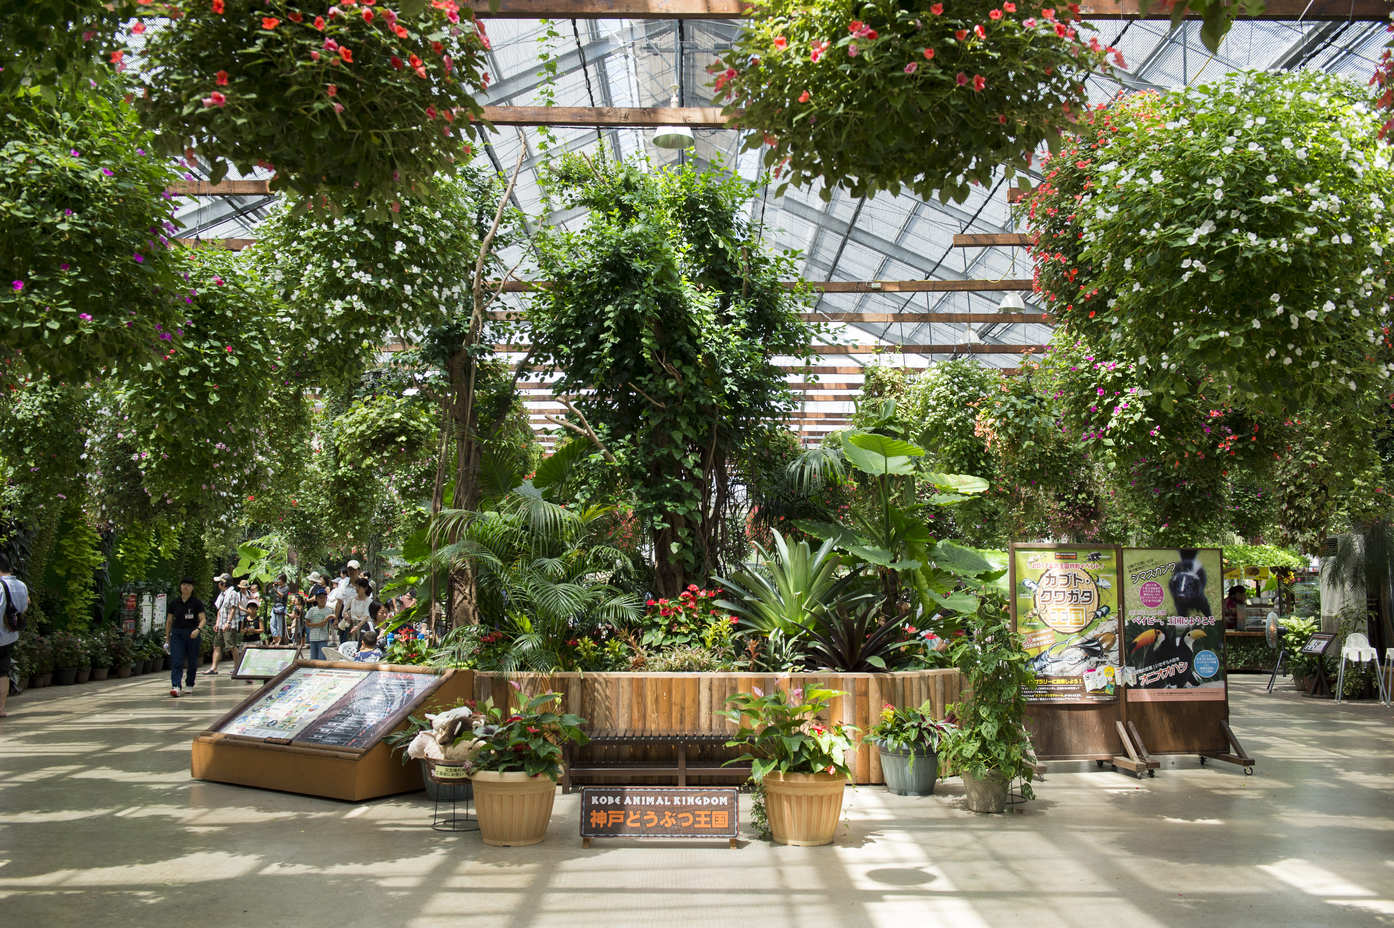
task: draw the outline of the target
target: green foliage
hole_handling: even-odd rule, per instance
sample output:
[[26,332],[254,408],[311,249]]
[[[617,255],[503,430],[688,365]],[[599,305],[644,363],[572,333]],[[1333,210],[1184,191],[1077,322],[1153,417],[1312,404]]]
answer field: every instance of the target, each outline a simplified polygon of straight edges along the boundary
[[112,53],[118,50],[116,36],[121,24],[131,16],[136,8],[133,0],[15,0],[0,5],[0,35],[5,39],[0,45],[0,98],[16,94],[26,87],[44,94],[51,103],[58,90],[85,90],[89,80],[108,80]]
[[47,562],[42,581],[32,593],[42,603],[44,611],[50,618],[49,625],[52,629],[79,631],[85,630],[91,618],[92,606],[96,599],[95,577],[105,560],[101,548],[101,540],[75,500],[62,513],[52,554]]
[[886,618],[879,612],[875,600],[863,605],[842,611],[828,611],[815,616],[806,641],[801,642],[807,661],[811,666],[839,672],[872,672],[904,669],[913,659],[912,649],[917,643],[917,639],[905,637],[906,616]]
[[781,277],[794,275],[788,256],[768,254],[744,210],[754,188],[728,173],[686,167],[648,171],[639,165],[596,165],[575,157],[562,160],[553,177],[565,205],[590,209],[589,223],[577,231],[549,230],[539,242],[539,271],[557,283],[534,299],[530,312],[536,356],[560,370],[554,390],[575,397],[575,406],[604,443],[614,461],[607,466],[634,495],[634,511],[649,535],[657,562],[657,592],[669,597],[719,568],[717,541],[730,488],[726,468],[743,446],[764,436],[762,425],[793,405],[775,355],[808,356],[809,330],[796,316],[803,296],[780,285]]
[[54,668],[53,644],[49,638],[39,634],[34,634],[26,631],[16,642],[13,657],[21,677],[51,673]]
[[749,565],[736,579],[713,578],[729,595],[714,604],[738,617],[743,630],[761,638],[777,632],[789,639],[805,634],[822,614],[851,608],[867,597],[856,588],[861,576],[855,571],[838,576],[844,565],[843,557],[835,552],[833,540],[824,541],[815,552],[806,541],[787,542],[783,535],[774,531],[772,549],[768,550],[757,544],[758,561]]
[[1094,39],[1086,45],[1080,32],[1093,30],[1065,9],[1045,11],[1036,1],[1000,6],[985,0],[953,4],[880,0],[756,0],[730,52],[712,66],[717,96],[750,132],[744,146],[750,150],[765,145],[764,163],[799,186],[821,179],[824,201],[838,185],[857,197],[907,187],[923,198],[966,200],[972,183],[989,185],[999,164],[1011,171],[1029,166],[1033,150],[1044,142],[1054,142],[1089,102],[1083,86],[1090,69],[1108,70],[1107,51]]
[[1320,630],[1319,619],[1291,616],[1283,620],[1283,646],[1287,652],[1286,664],[1289,671],[1294,677],[1307,677],[1315,674],[1321,658],[1316,655],[1302,654],[1302,648],[1315,633]]
[[[109,643],[111,667],[118,669],[130,666],[135,658],[135,647],[131,636],[114,629]],[[207,640],[211,649],[211,635],[201,634],[201,640]]]
[[545,693],[532,697],[524,697],[519,693],[520,702],[511,714],[487,701],[481,708],[483,725],[476,724],[472,737],[483,743],[474,760],[474,770],[499,772],[522,771],[531,776],[542,775],[556,781],[561,773],[560,762],[563,755],[562,742],[583,744],[589,739],[581,729],[586,720],[574,714],[549,711],[545,708],[562,700],[561,693]]
[[213,180],[220,180],[230,164],[246,175],[256,166],[269,166],[277,172],[273,185],[306,193],[329,193],[335,201],[379,202],[453,168],[472,154],[469,138],[483,138],[482,110],[471,94],[488,83],[484,57],[488,44],[480,25],[460,22],[454,4],[408,3],[395,9],[348,6],[328,9],[314,4],[195,0],[151,4],[141,9],[150,24],[142,54],[144,64],[142,110],[159,129],[164,150],[176,156],[191,147],[215,162]]
[[[1166,95],[1136,94],[1091,113],[1069,145],[1050,164],[1046,180],[1021,206],[1032,230],[1038,285],[1063,324],[1057,342],[1080,337],[1112,359],[1136,364],[1137,381],[1157,395],[1162,414],[1204,392],[1209,408],[1288,416],[1315,407],[1334,420],[1367,417],[1388,381],[1387,285],[1394,235],[1385,219],[1394,172],[1389,151],[1376,138],[1379,123],[1364,89],[1337,76],[1290,72],[1237,74],[1214,84]],[[1127,416],[1137,407],[1100,403],[1099,420]]]
[[750,693],[736,693],[726,700],[728,708],[718,713],[740,726],[726,746],[743,748],[744,754],[726,763],[750,761],[752,765],[751,779],[759,784],[770,772],[803,774],[836,773],[850,779],[851,773],[844,756],[852,747],[857,728],[819,720],[828,716],[832,698],[846,694],[840,691],[817,688],[796,688],[788,692],[777,689],[766,695],[757,687]]
[[0,354],[0,381],[13,381],[27,374],[48,374],[56,380],[79,382],[101,370],[154,360],[166,344],[159,339],[175,321],[175,279],[166,236],[173,233],[171,206],[160,194],[177,175],[151,151],[152,143],[113,83],[106,82],[93,89],[67,90],[54,100],[34,87],[0,95],[0,226],[6,230],[0,242],[0,315],[6,322],[5,349]]
[[953,724],[932,717],[932,700],[926,700],[918,707],[897,707],[888,703],[884,705],[877,722],[867,733],[864,740],[892,752],[927,753],[937,751],[941,740],[954,728]]
[[982,606],[968,622],[969,636],[957,639],[951,646],[954,661],[964,679],[968,696],[950,709],[949,721],[958,726],[941,741],[940,757],[957,772],[981,778],[1022,779],[1025,798],[1033,798],[1030,782],[1034,775],[1030,738],[1024,726],[1026,702],[1023,692],[1035,679],[1020,636],[1013,630],[1003,598],[996,596],[984,598]]
[[1284,567],[1294,569],[1305,569],[1308,565],[1308,560],[1291,550],[1272,545],[1231,544],[1222,546],[1223,561],[1227,569],[1250,566]]
[[740,669],[730,655],[710,648],[699,646],[679,646],[659,653],[648,658],[643,665],[644,672],[726,672]]
[[698,588],[694,583],[672,600],[665,598],[647,601],[640,644],[646,648],[662,649],[697,645],[710,625],[717,622],[730,624],[730,617],[724,614],[727,604],[714,600],[719,591]]
[[90,661],[82,638],[74,632],[68,631],[57,631],[51,637],[53,665],[55,669],[82,669],[90,667]]
[[89,414],[89,393],[77,386],[61,386],[47,379],[34,379],[19,385],[0,396],[0,510],[9,518],[31,524],[56,519],[68,498],[76,498],[82,493],[85,468],[81,459],[84,450],[86,427],[73,424],[85,422]]
[[[1239,0],[1235,3],[1224,0],[1180,0],[1169,7],[1173,31],[1180,28],[1188,14],[1201,17],[1202,25],[1199,34],[1203,43],[1212,53],[1217,52],[1223,39],[1239,16],[1259,16],[1265,8],[1265,0]],[[1155,7],[1161,5],[1160,0],[1140,0],[1140,9],[1147,14]]]
[[1250,671],[1271,671],[1277,657],[1277,651],[1269,647],[1264,638],[1249,638],[1227,638],[1225,642],[1225,667],[1227,672]]

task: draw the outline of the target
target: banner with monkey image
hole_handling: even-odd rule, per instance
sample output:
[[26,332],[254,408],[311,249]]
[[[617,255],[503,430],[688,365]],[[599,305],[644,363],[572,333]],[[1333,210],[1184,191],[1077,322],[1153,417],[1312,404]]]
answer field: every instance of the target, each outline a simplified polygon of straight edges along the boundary
[[1088,547],[1013,545],[1011,552],[1012,614],[1037,678],[1025,696],[1033,703],[1104,703],[1116,701],[1117,674],[1120,667],[1118,565],[1115,547]]
[[1224,665],[1224,623],[1222,615],[1222,566],[1220,549],[1124,549],[1122,555],[1125,623],[1124,644],[1130,701],[1226,700]]

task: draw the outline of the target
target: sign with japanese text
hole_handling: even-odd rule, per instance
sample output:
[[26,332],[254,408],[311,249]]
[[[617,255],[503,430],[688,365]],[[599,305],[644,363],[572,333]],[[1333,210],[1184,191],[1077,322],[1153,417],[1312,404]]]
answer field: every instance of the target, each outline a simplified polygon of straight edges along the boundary
[[1040,703],[1093,703],[1114,701],[1120,660],[1119,641],[1118,567],[1115,548],[1107,547],[1012,546],[1013,617],[1037,677],[1035,685],[1026,691],[1028,701]]
[[1224,625],[1222,610],[1222,566],[1220,549],[1124,549],[1122,554],[1125,627],[1124,632],[1130,701],[1170,701],[1225,700]]
[[580,834],[582,838],[687,838],[732,839],[738,835],[738,790],[733,787],[582,787]]

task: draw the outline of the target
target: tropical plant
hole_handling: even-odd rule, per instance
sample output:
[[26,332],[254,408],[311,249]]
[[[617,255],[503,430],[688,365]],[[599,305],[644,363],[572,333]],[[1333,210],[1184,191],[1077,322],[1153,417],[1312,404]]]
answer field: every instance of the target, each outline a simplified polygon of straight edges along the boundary
[[305,193],[331,192],[333,204],[351,200],[387,203],[379,197],[409,189],[471,157],[471,139],[483,136],[482,110],[471,94],[489,84],[483,56],[489,45],[484,29],[454,2],[411,2],[392,8],[347,3],[337,6],[245,0],[146,3],[142,109],[159,131],[165,152],[178,156],[191,148],[213,163],[212,180],[221,180],[231,164],[245,175],[261,165],[277,172],[271,184]]
[[557,368],[556,394],[574,395],[566,419],[570,432],[584,436],[615,477],[633,493],[633,510],[648,536],[655,561],[655,592],[669,598],[720,569],[721,538],[733,492],[729,465],[747,445],[764,440],[773,420],[793,403],[775,356],[808,357],[810,328],[797,318],[805,294],[780,283],[794,272],[789,255],[769,254],[745,207],[755,188],[727,171],[682,167],[653,170],[642,164],[603,165],[568,156],[551,174],[561,205],[590,209],[589,222],[575,231],[552,228],[539,239],[538,269],[556,284],[538,294],[529,310],[536,359]]
[[1286,663],[1288,670],[1294,678],[1305,678],[1315,675],[1322,659],[1319,655],[1304,654],[1302,648],[1320,628],[1319,619],[1290,616],[1283,621],[1282,632],[1283,649],[1287,652]]
[[553,692],[525,698],[519,693],[520,703],[509,713],[489,701],[481,705],[472,737],[481,744],[474,760],[474,770],[502,772],[520,771],[532,776],[542,775],[554,780],[560,777],[563,743],[583,744],[590,740],[581,729],[586,720],[572,713],[557,713],[546,708],[562,701],[562,694]]
[[17,93],[24,87],[35,89],[52,101],[59,89],[87,89],[88,81],[109,79],[113,65],[119,69],[123,63],[124,54],[116,38],[121,25],[132,16],[137,8],[134,0],[27,0],[0,5],[0,33],[5,39],[0,45],[0,98]]
[[832,698],[846,694],[840,691],[818,688],[785,690],[775,689],[767,695],[756,686],[750,693],[736,693],[726,700],[728,708],[719,713],[738,725],[738,729],[726,746],[744,749],[742,754],[727,764],[749,761],[752,767],[751,779],[759,784],[768,773],[789,774],[837,773],[850,779],[851,773],[845,758],[857,731],[855,727],[820,721],[819,716],[827,717]]
[[111,629],[101,629],[84,638],[90,667],[97,669],[105,669],[112,666]]
[[56,97],[34,86],[0,94],[0,224],[7,230],[0,242],[0,313],[6,321],[6,342],[0,357],[0,380],[13,381],[27,374],[49,374],[57,381],[81,382],[97,371],[150,363],[159,358],[176,323],[175,283],[167,236],[174,234],[171,204],[160,195],[177,176],[152,150],[153,144],[114,84],[105,81],[94,88],[68,89]]
[[[1136,363],[1139,380],[1168,407],[1199,391],[1209,397],[1208,409],[1238,408],[1285,418],[1312,407],[1335,419],[1368,415],[1389,380],[1387,279],[1394,259],[1394,233],[1384,220],[1394,177],[1394,158],[1375,138],[1379,123],[1367,90],[1338,76],[1304,71],[1244,73],[1171,94],[1138,93],[1091,112],[1061,153],[1050,161],[1045,180],[1019,207],[1031,230],[1038,289],[1064,325],[1057,342],[1079,335],[1091,346],[1107,346],[1107,359]],[[1129,412],[1109,395],[1097,414],[1101,422]]]
[[640,643],[647,648],[660,649],[692,646],[699,643],[704,632],[714,622],[729,622],[729,618],[721,613],[726,607],[720,602],[713,601],[719,591],[700,588],[693,584],[672,600],[665,598],[647,600]]
[[880,613],[877,602],[872,599],[863,604],[842,610],[823,612],[814,617],[800,645],[806,662],[812,667],[842,672],[872,672],[902,669],[914,659],[918,639],[904,637],[908,615],[887,618]]
[[90,666],[89,658],[82,638],[75,633],[66,631],[58,631],[51,637],[54,668],[63,669],[82,669]]
[[843,571],[844,560],[834,549],[834,542],[826,539],[815,552],[806,540],[790,542],[776,529],[772,534],[772,549],[754,544],[758,558],[734,579],[713,578],[729,595],[715,604],[738,617],[743,630],[763,637],[776,631],[791,638],[808,631],[819,618],[827,614],[851,609],[872,595],[858,588],[863,579],[859,570]]
[[957,726],[941,740],[940,758],[955,771],[982,779],[1023,780],[1022,793],[1028,799],[1034,796],[1030,783],[1035,771],[1031,740],[1024,726],[1026,702],[1024,692],[1035,678],[1020,636],[1013,628],[1003,599],[998,595],[985,596],[980,607],[969,619],[969,635],[958,639],[951,645],[953,660],[963,676],[968,696],[950,708],[948,720]]
[[936,751],[942,739],[954,729],[953,724],[933,717],[931,700],[925,700],[919,707],[898,707],[888,703],[884,705],[876,724],[869,729],[864,740],[892,752],[905,753],[926,753]]
[[1042,142],[1053,142],[1089,104],[1084,81],[1092,69],[1107,71],[1109,53],[1121,64],[1121,54],[1082,34],[1093,29],[1080,20],[1077,5],[1055,10],[1033,0],[956,3],[877,0],[758,0],[750,6],[732,50],[712,65],[717,98],[728,101],[728,113],[750,130],[745,148],[765,147],[764,163],[799,186],[820,179],[823,200],[839,185],[858,197],[908,187],[923,198],[966,200],[972,183],[989,184],[1001,164],[1010,172],[1030,166],[1032,153]]
[[548,500],[528,482],[501,499],[496,508],[478,512],[445,509],[432,525],[438,539],[449,542],[436,553],[438,564],[458,564],[468,559],[477,573],[482,623],[508,640],[497,660],[498,669],[548,671],[571,668],[577,639],[636,622],[641,614],[640,598],[619,585],[631,576],[632,566],[623,552],[593,540],[612,510],[596,505],[578,512]]
[[[110,644],[111,664],[113,668],[122,668],[129,667],[135,659],[135,648],[131,636],[118,629],[113,632]],[[200,638],[211,641],[212,635],[206,634],[201,634]]]

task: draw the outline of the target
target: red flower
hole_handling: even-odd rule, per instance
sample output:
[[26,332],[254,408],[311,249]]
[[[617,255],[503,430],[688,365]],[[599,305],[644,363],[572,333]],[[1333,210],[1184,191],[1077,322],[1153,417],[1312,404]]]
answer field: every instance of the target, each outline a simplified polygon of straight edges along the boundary
[[220,15],[224,14],[224,0],[212,0],[211,8],[213,13]]
[[365,9],[362,14],[363,21],[370,23],[374,20],[375,16],[371,9]]
[[965,41],[968,35],[968,31],[966,30],[960,29],[955,31],[955,37],[957,41],[961,42]]
[[1015,13],[1017,10],[1016,4],[1009,1],[1003,3],[1003,10],[1008,13]]
[[931,15],[937,16],[942,15],[944,7],[942,3],[934,3],[930,8]]
[[1051,8],[1043,8],[1041,11],[1041,15],[1047,20],[1053,20],[1055,17],[1055,10]]
[[443,53],[444,47],[442,43],[438,41],[433,41],[431,44],[432,51],[439,55]]
[[394,24],[393,29],[394,33],[400,38],[404,38],[408,37],[408,30],[399,24]]
[[400,71],[404,66],[402,61],[398,56],[394,55],[390,57],[390,62],[393,68]]
[[774,39],[773,45],[776,49],[781,50],[785,49],[787,46],[787,38],[783,36],[779,36]]
[[347,47],[340,46],[339,53],[340,57],[347,63],[353,63],[353,56],[351,50]]
[[930,60],[934,58],[935,54],[935,50],[932,48],[924,48],[923,51],[923,55],[926,60]]
[[110,58],[110,62],[113,64],[120,65],[124,56],[124,51],[116,50],[111,53]]
[[328,96],[333,97],[337,96],[337,85],[333,84],[329,84],[326,91]]
[[975,25],[973,30],[975,35],[980,39],[985,38],[985,32],[984,27],[980,25]]
[[804,90],[799,97],[798,100],[799,103],[805,103],[809,101],[810,97],[810,91]]
[[202,102],[204,107],[211,107],[216,106],[221,107],[226,105],[226,96],[220,92],[214,91],[208,97],[204,98]]
[[435,107],[429,104],[425,111],[425,112],[429,120],[435,120],[437,113]]
[[656,600],[652,599],[648,599],[646,602],[646,606],[652,606],[656,605]]
[[274,30],[279,25],[280,21],[278,18],[270,17],[263,17],[261,23],[263,29],[269,31]]
[[962,86],[966,85],[969,81],[969,79],[965,72],[959,71],[956,76],[956,81],[957,85]]
[[992,9],[988,15],[990,20],[996,21],[1001,19],[1003,14],[1001,10],[997,9]]
[[980,75],[975,75],[973,79],[973,87],[976,92],[980,92],[985,88],[986,84],[985,78]]
[[229,81],[229,77],[227,71],[221,70],[217,72],[216,71],[215,80],[216,85],[221,86],[226,86]]
[[322,31],[326,28],[325,19],[321,16],[317,16],[313,24],[315,29]]
[[303,14],[296,11],[292,11],[287,14],[287,18],[296,23],[303,23]]
[[145,33],[146,28],[144,24],[137,22],[132,27],[132,32],[137,35]]

